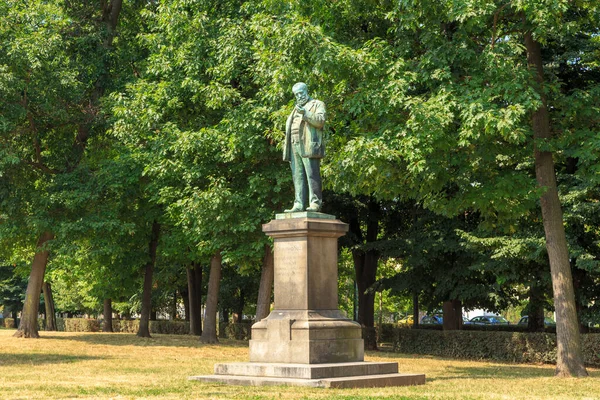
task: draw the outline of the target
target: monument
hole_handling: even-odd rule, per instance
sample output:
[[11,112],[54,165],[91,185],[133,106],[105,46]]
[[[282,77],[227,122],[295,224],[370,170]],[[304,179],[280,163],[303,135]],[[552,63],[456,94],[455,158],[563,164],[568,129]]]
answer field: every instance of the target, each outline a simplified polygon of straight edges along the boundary
[[394,362],[365,362],[362,330],[359,324],[345,317],[338,307],[337,263],[338,259],[337,240],[348,231],[348,226],[331,215],[319,212],[322,204],[319,162],[323,154],[322,131],[325,120],[325,108],[324,103],[308,98],[306,84],[298,83],[293,89],[298,104],[286,123],[286,140],[284,148],[284,160],[290,161],[294,178],[295,196],[293,207],[263,226],[263,230],[274,241],[274,307],[269,316],[253,325],[249,347],[249,362],[215,364],[214,375],[189,377],[194,380],[242,385],[288,385],[345,388],[397,386],[425,384],[425,374],[398,374],[398,364]]

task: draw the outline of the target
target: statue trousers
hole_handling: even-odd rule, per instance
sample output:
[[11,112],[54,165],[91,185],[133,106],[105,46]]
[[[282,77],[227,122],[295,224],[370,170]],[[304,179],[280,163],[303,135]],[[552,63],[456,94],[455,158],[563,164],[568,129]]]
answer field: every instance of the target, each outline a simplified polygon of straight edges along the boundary
[[304,210],[309,205],[316,205],[320,209],[322,202],[322,186],[320,174],[320,159],[301,157],[300,152],[300,143],[296,142],[292,139],[291,166],[295,192],[294,206],[299,206]]

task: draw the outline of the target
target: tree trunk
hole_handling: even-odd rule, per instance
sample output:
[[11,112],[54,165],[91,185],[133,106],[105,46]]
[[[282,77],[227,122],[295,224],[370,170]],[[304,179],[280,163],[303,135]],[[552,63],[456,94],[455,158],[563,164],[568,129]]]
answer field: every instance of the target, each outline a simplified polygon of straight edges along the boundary
[[265,245],[265,249],[259,289],[256,312],[256,322],[260,321],[268,316],[270,312],[271,299],[273,291],[274,271],[274,257],[272,249],[270,245]]
[[137,334],[138,337],[151,337],[149,330],[149,322],[152,309],[152,276],[156,258],[156,254],[160,232],[160,224],[155,220],[152,225],[152,231],[149,246],[149,254],[150,258],[145,267],[143,292],[142,297],[142,304],[139,328]]
[[190,332],[191,335],[200,336],[202,333],[201,306],[202,271],[202,268],[198,265],[192,262],[192,266],[186,269],[187,273],[188,289],[189,302]]
[[575,267],[575,260],[572,260],[571,264],[573,275],[573,284],[575,292],[576,310],[578,317],[579,329],[580,333],[590,333],[590,329],[588,325],[584,324],[581,318],[583,309],[584,311],[584,306],[581,301],[577,294],[580,289],[582,282],[586,279],[587,271],[580,269]]
[[229,309],[227,308],[222,308],[219,316],[218,333],[218,337],[222,337],[223,338],[227,337],[226,333],[226,329],[229,323]]
[[443,330],[458,330],[462,329],[462,304],[460,300],[448,300],[443,303]]
[[170,320],[175,320],[177,317],[177,292],[175,289],[173,292],[173,301],[171,305],[170,318]]
[[539,141],[548,140],[551,136],[550,123],[543,86],[543,68],[540,43],[534,40],[531,32],[525,32],[525,41],[529,66],[536,73],[537,90],[541,98],[542,104],[532,115],[532,124],[535,142],[534,143],[535,169],[538,185],[546,190],[540,198],[543,222],[551,273],[555,308],[557,316],[557,364],[555,372],[556,376],[575,376],[582,377],[588,375],[583,361],[576,309],[574,291],[561,207],[559,200],[552,153],[548,151],[541,151],[537,146]]
[[[358,291],[358,322],[364,327],[363,331],[369,332],[365,337],[365,349],[370,350],[377,350],[376,336],[373,331],[374,329],[374,306],[375,292],[369,289],[376,281],[376,276],[379,258],[378,252],[372,249],[365,251],[361,249],[356,249],[352,251]],[[369,211],[368,215],[366,241],[368,243],[376,241],[379,233],[379,208],[377,203],[371,200],[368,204]],[[362,235],[358,218],[353,218],[350,222],[350,229],[362,243]]]
[[45,232],[40,235],[37,244],[36,253],[34,257],[25,297],[21,319],[18,329],[14,335],[15,337],[34,338],[39,338],[38,327],[38,317],[40,298],[44,276],[49,255],[49,250],[39,250],[46,243],[54,238],[53,234],[49,232]]
[[413,328],[417,329],[419,325],[419,294],[414,292],[413,297]]
[[383,294],[382,292],[378,292],[379,296],[379,300],[378,317],[378,324],[377,322],[378,329],[378,333],[381,334],[381,331],[383,323]]
[[242,323],[243,321],[243,310],[245,306],[246,298],[245,292],[243,288],[239,288],[239,295],[235,310],[233,317],[233,323]]
[[42,286],[42,289],[44,297],[45,307],[46,324],[45,331],[57,331],[56,316],[54,302],[50,283],[44,282]]
[[545,327],[544,322],[544,306],[543,308],[544,293],[543,289],[536,285],[532,284],[529,291],[528,323],[528,331],[533,332],[543,332]]
[[203,343],[217,343],[217,312],[219,288],[221,276],[221,269],[222,257],[220,252],[218,252],[211,258],[210,272],[206,305],[204,327],[200,340]]
[[104,317],[103,332],[113,332],[112,323],[112,300],[109,298],[105,299],[104,298],[103,317]]

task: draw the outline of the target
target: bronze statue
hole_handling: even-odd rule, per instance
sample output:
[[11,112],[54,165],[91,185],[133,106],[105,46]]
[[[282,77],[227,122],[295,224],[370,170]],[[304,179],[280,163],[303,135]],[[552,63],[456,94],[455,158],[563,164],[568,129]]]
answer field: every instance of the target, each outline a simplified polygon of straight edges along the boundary
[[283,160],[291,163],[295,193],[295,197],[293,207],[285,212],[320,211],[322,204],[322,186],[320,174],[320,159],[324,157],[323,129],[326,121],[326,111],[324,102],[311,98],[308,94],[308,89],[305,83],[299,82],[294,85],[292,89],[296,99],[296,106],[286,121],[286,133],[283,151]]

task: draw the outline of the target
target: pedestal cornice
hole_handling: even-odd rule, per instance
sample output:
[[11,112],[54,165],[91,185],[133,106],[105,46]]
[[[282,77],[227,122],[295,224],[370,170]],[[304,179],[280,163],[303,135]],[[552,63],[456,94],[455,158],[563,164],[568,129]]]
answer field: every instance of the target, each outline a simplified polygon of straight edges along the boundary
[[333,237],[337,238],[343,236],[348,230],[348,224],[342,222],[336,219],[327,219],[302,217],[300,218],[294,218],[273,220],[262,226],[263,232],[269,236],[274,238],[297,237]]

